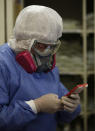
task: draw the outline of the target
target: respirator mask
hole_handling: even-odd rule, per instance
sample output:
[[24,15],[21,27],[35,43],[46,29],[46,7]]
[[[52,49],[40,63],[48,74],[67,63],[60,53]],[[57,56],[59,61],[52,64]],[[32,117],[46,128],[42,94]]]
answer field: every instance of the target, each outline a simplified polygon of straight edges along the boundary
[[36,72],[44,72],[42,71],[47,72],[49,69],[50,71],[52,67],[54,62],[55,57],[55,53],[56,53],[61,43],[59,40],[53,44],[45,44],[41,43],[36,40],[35,40],[33,44],[32,43],[31,52],[32,54],[34,59],[37,66],[37,68]]

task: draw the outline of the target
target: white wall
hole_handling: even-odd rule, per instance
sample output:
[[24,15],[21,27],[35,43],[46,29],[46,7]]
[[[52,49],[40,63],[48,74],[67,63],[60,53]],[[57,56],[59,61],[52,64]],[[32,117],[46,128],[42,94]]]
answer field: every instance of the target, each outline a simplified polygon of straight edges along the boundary
[[8,42],[8,41],[11,36],[13,32],[14,21],[16,16],[23,7],[23,0],[20,1],[20,3],[17,2],[17,0],[0,0],[0,45],[6,42]]
[[4,0],[0,0],[0,45],[4,43],[5,41],[5,13]]

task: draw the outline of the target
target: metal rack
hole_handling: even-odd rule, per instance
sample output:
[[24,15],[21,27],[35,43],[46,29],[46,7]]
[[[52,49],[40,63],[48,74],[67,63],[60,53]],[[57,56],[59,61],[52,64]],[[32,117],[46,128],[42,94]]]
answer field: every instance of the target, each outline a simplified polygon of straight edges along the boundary
[[[66,34],[77,34],[81,35],[83,47],[83,69],[82,73],[81,71],[74,72],[74,70],[68,71],[66,73],[63,66],[63,69],[59,66],[60,73],[61,75],[64,74],[63,76],[67,75],[74,76],[80,75],[82,77],[83,83],[87,83],[88,81],[88,76],[93,75],[94,75],[94,81],[93,79],[94,83],[93,88],[94,93],[93,102],[94,100],[93,105],[94,108],[95,106],[95,0],[93,0],[93,12],[92,12],[94,15],[94,28],[92,29],[88,29],[87,26],[87,20],[86,22],[87,14],[87,9],[88,11],[87,4],[87,0],[82,0],[82,6],[81,4],[82,8],[81,7],[82,11],[82,29],[73,29],[75,30],[71,29],[67,30],[65,29],[63,33],[63,35]],[[91,109],[88,111],[89,104],[87,100],[91,98],[88,98],[88,91],[86,88],[83,93],[83,100],[82,98],[83,103],[82,107],[82,111],[79,117],[81,117],[83,121],[82,120],[83,125],[83,129],[80,128],[81,125],[77,123],[76,124],[76,129],[74,130],[78,130],[80,131],[85,130],[83,131],[88,131],[88,120],[89,116],[94,115],[95,115],[95,108]],[[87,44],[93,44],[94,46],[93,52],[94,58],[94,69],[88,71],[87,66],[87,54],[88,56]],[[94,38],[94,42],[92,43],[88,43],[87,37],[91,34],[92,34]],[[65,131],[70,131],[71,129],[71,124],[73,123],[66,125],[67,126],[59,131],[67,130]],[[90,88],[90,85],[87,87]]]

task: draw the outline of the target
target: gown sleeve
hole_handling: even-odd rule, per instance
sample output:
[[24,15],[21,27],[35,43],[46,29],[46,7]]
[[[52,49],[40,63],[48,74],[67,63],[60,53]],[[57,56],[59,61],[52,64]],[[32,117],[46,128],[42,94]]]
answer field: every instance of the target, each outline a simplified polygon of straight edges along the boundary
[[3,65],[2,66],[0,62],[0,131],[3,130],[1,131],[5,130],[4,131],[7,129],[8,131],[13,130],[21,130],[21,128],[33,120],[36,119],[37,115],[38,114],[36,114],[32,111],[32,107],[31,109],[30,106],[23,101],[20,101],[18,100],[11,104],[10,103],[9,96],[8,81],[8,76],[9,78],[8,74],[5,69]]

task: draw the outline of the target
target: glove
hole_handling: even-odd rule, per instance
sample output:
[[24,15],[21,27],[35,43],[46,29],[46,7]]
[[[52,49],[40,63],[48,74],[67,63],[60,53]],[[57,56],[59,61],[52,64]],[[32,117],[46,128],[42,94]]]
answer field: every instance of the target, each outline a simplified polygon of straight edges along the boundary
[[61,101],[63,105],[63,109],[69,112],[74,112],[77,107],[80,103],[80,98],[79,94],[71,94],[70,97],[66,96],[63,96],[61,99]]
[[53,113],[59,110],[61,106],[61,100],[57,98],[59,97],[55,94],[48,94],[41,96],[41,97],[34,100],[34,102],[36,106],[37,112],[42,112]]

